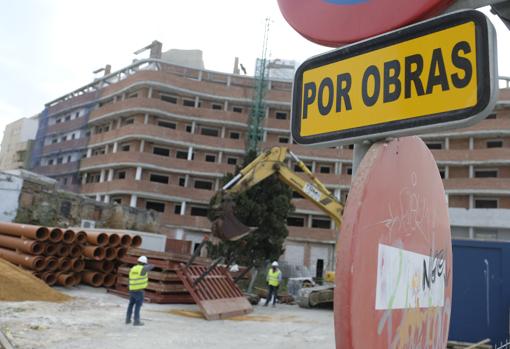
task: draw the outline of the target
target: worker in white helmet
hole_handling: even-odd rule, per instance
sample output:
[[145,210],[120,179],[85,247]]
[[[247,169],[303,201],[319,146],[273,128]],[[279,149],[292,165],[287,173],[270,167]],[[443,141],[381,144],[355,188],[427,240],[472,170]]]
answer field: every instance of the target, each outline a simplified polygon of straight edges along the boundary
[[140,320],[140,309],[143,303],[144,297],[144,290],[148,285],[148,272],[154,268],[154,265],[148,264],[148,260],[146,256],[140,256],[137,260],[139,263],[131,268],[129,274],[129,296],[130,294],[129,304],[127,310],[126,319],[125,323],[130,325],[133,308],[134,306],[134,319],[133,326],[143,326],[143,324]]
[[276,305],[277,293],[278,288],[282,280],[282,274],[278,267],[278,262],[274,261],[271,265],[271,267],[268,272],[266,280],[268,285],[268,296],[264,305],[267,306],[273,297],[273,308]]

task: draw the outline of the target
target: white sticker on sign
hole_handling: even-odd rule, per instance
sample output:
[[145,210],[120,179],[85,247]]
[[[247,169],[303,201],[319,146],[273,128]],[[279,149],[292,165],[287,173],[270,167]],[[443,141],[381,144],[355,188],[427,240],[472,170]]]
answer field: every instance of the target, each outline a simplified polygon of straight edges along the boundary
[[378,253],[377,283],[376,290],[376,302],[375,306],[376,310],[399,309],[419,308],[442,307],[444,304],[444,299],[446,272],[446,268],[445,255],[443,251],[435,251],[429,256],[381,244],[379,244]]
[[320,199],[321,194],[320,193],[314,186],[308,183],[306,183],[303,189],[304,192],[306,193],[316,201],[319,201]]

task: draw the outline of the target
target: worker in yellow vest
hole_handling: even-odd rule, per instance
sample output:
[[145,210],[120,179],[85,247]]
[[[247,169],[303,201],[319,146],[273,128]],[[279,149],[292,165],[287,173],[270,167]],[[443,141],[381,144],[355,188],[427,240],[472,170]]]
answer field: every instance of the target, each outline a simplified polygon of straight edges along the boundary
[[134,306],[134,326],[143,326],[143,324],[140,320],[140,309],[143,303],[144,297],[144,290],[148,285],[148,272],[153,269],[154,265],[148,264],[147,256],[140,256],[138,259],[138,264],[132,267],[129,272],[129,293],[130,297],[126,317],[126,324],[130,324],[133,308]]
[[273,307],[275,307],[277,296],[277,291],[280,284],[282,280],[282,274],[278,267],[278,262],[274,261],[271,266],[267,274],[266,280],[268,285],[268,296],[264,305],[267,306],[273,297]]

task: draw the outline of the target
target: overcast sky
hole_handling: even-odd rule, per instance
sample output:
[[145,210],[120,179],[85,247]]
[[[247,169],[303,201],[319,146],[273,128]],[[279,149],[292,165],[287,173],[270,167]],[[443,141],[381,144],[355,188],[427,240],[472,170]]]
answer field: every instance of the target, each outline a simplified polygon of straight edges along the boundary
[[[206,69],[231,72],[235,56],[239,57],[249,74],[253,74],[255,59],[262,50],[265,17],[270,17],[272,22],[269,35],[269,58],[293,59],[300,61],[330,49],[313,44],[296,33],[284,20],[275,0],[241,1],[225,0],[145,1],[115,0],[94,0],[80,1],[58,0],[0,0],[1,9],[0,16],[0,130],[4,130],[5,125],[17,119],[34,115],[43,110],[44,104],[92,81],[96,69],[111,64],[114,71],[128,65],[136,57],[133,52],[155,40],[162,42],[164,51],[173,48],[202,50]],[[499,61],[500,75],[510,76],[510,33],[497,17],[490,16],[498,31]],[[140,54],[141,58],[147,57],[147,53]]]

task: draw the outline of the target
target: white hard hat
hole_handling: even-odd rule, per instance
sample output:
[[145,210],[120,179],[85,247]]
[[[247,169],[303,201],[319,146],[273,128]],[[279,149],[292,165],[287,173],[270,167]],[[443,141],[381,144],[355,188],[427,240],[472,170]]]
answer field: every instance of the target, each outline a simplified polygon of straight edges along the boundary
[[148,261],[146,256],[141,256],[136,260],[141,263],[146,264],[148,263]]
[[271,265],[273,266],[271,267],[278,267],[278,263],[279,262],[275,261],[274,262],[273,261]]

